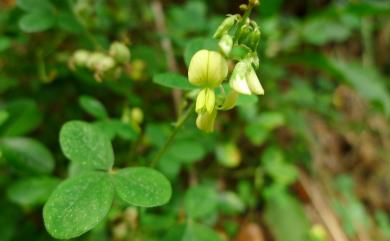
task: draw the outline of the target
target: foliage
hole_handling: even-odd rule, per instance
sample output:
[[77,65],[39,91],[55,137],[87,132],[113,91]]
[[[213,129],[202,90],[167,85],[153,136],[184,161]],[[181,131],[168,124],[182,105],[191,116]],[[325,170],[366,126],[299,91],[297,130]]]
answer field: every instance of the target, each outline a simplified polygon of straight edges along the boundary
[[[389,191],[390,130],[389,29],[390,6],[386,0],[283,1],[279,0],[249,0],[239,7],[237,1],[175,0],[162,1],[116,0],[0,0],[0,210],[0,241],[71,239],[76,240],[220,241],[229,240],[323,241],[334,234],[323,215],[325,210],[338,217],[343,235],[353,241],[361,237],[381,241],[390,240]],[[309,187],[317,187],[326,206],[321,209]]]

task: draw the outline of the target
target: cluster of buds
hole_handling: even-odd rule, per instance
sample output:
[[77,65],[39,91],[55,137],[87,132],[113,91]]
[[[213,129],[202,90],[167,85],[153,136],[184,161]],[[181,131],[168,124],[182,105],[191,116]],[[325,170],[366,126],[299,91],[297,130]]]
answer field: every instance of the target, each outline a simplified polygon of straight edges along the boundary
[[92,52],[85,50],[76,50],[70,59],[69,63],[70,69],[82,68],[86,68],[94,72],[95,79],[99,82],[106,78],[118,78],[121,73],[122,68],[125,64],[129,62],[130,58],[130,52],[126,45],[120,42],[115,42],[111,44],[108,53],[95,51],[96,52]]
[[[256,23],[247,17],[242,17],[239,15],[229,15],[218,28],[213,37],[219,41],[220,52],[206,50],[204,49],[195,53],[190,62],[188,73],[189,82],[195,86],[199,87],[199,91],[196,100],[196,105],[195,110],[198,115],[196,122],[197,127],[203,131],[210,132],[214,131],[214,125],[218,110],[228,110],[234,107],[240,94],[247,95],[264,95],[264,90],[260,82],[256,71],[259,67],[259,58],[257,52],[260,39],[260,30]],[[230,56],[231,50],[236,47],[240,47],[246,50],[244,55],[238,59]],[[231,74],[229,73],[228,62],[230,61],[235,64]],[[229,85],[223,85],[224,80],[229,80]],[[249,3],[257,4],[257,1],[250,1]]]

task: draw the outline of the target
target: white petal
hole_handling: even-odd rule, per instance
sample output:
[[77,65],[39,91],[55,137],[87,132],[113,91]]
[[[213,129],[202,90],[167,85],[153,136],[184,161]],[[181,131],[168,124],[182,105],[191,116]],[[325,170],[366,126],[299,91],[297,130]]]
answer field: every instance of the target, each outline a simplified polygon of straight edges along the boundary
[[264,90],[258,78],[256,73],[252,67],[251,68],[251,69],[247,75],[247,81],[250,91],[254,94],[258,95],[262,95],[264,94]]

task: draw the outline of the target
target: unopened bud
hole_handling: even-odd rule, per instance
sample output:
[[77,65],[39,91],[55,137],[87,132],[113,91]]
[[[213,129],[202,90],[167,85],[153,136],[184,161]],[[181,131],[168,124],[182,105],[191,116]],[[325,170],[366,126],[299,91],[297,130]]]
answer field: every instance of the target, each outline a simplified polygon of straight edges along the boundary
[[213,38],[217,38],[218,39],[220,38],[230,30],[237,21],[238,19],[238,15],[232,15],[225,18],[225,19],[219,26],[213,36]]
[[233,45],[233,39],[229,34],[225,34],[221,39],[218,44],[223,53],[227,56],[229,55],[232,49]]
[[120,42],[113,42],[110,47],[109,54],[118,64],[122,64],[127,63],[130,59],[130,52],[127,46],[124,44]]
[[143,112],[140,108],[136,107],[131,110],[131,118],[134,122],[138,124],[142,123],[144,117]]
[[77,50],[73,55],[71,60],[74,65],[78,67],[85,67],[90,56],[91,55],[89,51],[85,50]]
[[88,58],[86,63],[86,67],[92,70],[95,70],[97,65],[105,56],[103,53],[97,52],[93,52],[95,53],[90,54],[89,58]]
[[101,73],[107,72],[115,67],[115,63],[114,59],[108,56],[104,56],[104,57],[100,59],[101,60],[97,62],[95,66],[95,70]]

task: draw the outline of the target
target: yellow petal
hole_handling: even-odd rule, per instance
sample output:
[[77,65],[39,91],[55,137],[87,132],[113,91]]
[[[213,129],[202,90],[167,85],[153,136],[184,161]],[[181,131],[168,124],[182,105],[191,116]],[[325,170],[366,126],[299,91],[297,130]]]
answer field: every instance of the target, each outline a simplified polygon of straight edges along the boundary
[[206,89],[202,89],[199,93],[197,97],[196,102],[195,111],[198,113],[202,112],[205,106],[206,100]]
[[208,61],[207,68],[207,80],[208,86],[213,88],[218,87],[227,76],[228,72],[228,66],[227,62],[223,56],[219,53],[214,51],[209,51]]
[[198,129],[202,130],[206,132],[211,132],[214,130],[214,126],[217,113],[217,112],[215,109],[211,114],[206,112],[201,112],[203,113],[198,114],[196,121],[196,126],[197,124]]
[[206,104],[206,109],[208,113],[212,113],[214,109],[215,103],[215,95],[214,91],[210,89],[206,89],[206,102],[205,106]]
[[196,52],[192,58],[189,65],[188,74],[189,82],[194,85],[197,86],[201,86],[206,84],[207,82],[207,68],[208,52],[210,51],[205,50],[201,50],[197,52]]

